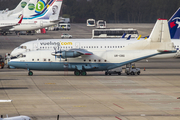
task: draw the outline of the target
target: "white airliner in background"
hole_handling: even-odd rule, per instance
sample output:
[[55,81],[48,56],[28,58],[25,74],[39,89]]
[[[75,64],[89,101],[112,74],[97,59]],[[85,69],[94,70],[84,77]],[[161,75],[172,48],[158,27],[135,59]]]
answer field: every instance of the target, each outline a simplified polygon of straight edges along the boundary
[[[28,4],[23,10],[23,19],[22,23],[18,26],[12,26],[14,27],[10,29],[4,28],[6,29],[1,29],[2,32],[6,34],[7,31],[28,31],[35,30],[50,26],[57,24],[59,21],[59,15],[62,3],[63,0],[50,0],[46,6],[45,6],[43,10],[38,13],[37,14],[35,8],[34,4],[37,3],[37,0],[30,0]],[[1,24],[6,24],[5,20],[1,20],[3,21],[0,21],[0,26],[1,28]],[[9,20],[13,22],[15,20],[17,19],[15,19],[12,20]],[[33,9],[34,12],[33,12],[29,9]],[[33,1],[33,6],[32,4]],[[25,13],[27,14],[24,14]]]
[[[62,41],[58,40],[57,42],[51,42],[49,39],[49,42],[39,42],[39,44],[43,45],[46,49],[50,48],[50,50],[38,50],[25,52],[20,55],[16,58],[10,60],[8,64],[11,68],[20,68],[29,70],[29,75],[33,75],[32,70],[60,71],[64,71],[65,70],[70,71],[74,71],[74,75],[86,75],[86,71],[106,71],[134,62],[154,56],[169,53],[169,56],[176,51],[172,42],[171,42],[167,20],[159,19],[156,24],[151,33],[150,37],[148,39],[131,44],[125,47],[123,47],[121,43],[117,41],[104,41],[100,40],[96,42],[92,40],[88,41]],[[31,49],[38,49],[38,40],[37,43],[34,43]]]
[[[16,26],[20,25],[22,23],[23,15],[22,15],[20,20],[13,20],[15,21],[9,20],[3,20],[3,23],[1,20],[0,25],[0,32],[2,30],[9,31],[7,30],[11,29]],[[5,32],[4,34],[6,34]]]
[[27,116],[17,116],[13,117],[9,117],[5,118],[0,118],[0,120],[31,120],[31,118]]

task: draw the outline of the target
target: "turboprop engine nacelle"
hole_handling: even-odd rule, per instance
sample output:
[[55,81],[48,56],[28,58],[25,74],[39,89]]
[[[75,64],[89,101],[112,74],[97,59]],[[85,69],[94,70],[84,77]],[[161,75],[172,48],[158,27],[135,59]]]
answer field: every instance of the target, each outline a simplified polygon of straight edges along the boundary
[[53,54],[51,55],[56,56],[63,58],[64,59],[69,58],[73,58],[81,56],[82,54],[75,51],[60,51],[56,52],[51,53]]

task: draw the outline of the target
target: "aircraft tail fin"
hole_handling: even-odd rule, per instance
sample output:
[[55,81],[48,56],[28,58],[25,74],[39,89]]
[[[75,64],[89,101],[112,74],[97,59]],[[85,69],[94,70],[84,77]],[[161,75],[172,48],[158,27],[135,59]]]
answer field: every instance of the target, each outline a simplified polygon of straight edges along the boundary
[[48,4],[46,6],[43,11],[37,14],[31,16],[29,19],[49,19],[51,21],[55,21],[59,20],[59,15],[61,8],[63,0],[50,0]]
[[152,42],[171,42],[170,33],[169,35],[169,30],[168,26],[167,21],[166,19],[158,19],[149,37],[149,38],[151,41]]
[[23,12],[24,18],[22,19],[27,19],[31,18],[32,15],[37,15],[35,14],[39,13],[45,9],[46,4],[47,0],[39,0],[37,3],[37,0],[30,0],[29,2],[23,10]]
[[129,35],[127,39],[128,40],[132,39],[131,38],[131,35]]
[[11,15],[22,11],[30,0],[21,0],[21,1],[16,7],[16,8],[10,11],[9,12],[7,16],[9,17]]
[[123,49],[128,50],[156,50],[160,52],[167,52],[176,51],[176,50],[173,43],[171,41],[168,25],[167,20],[163,19],[158,19],[148,39],[135,43],[123,48]]
[[126,34],[125,32],[122,36],[122,38],[125,38]]
[[180,7],[169,20],[168,24],[169,26],[170,34],[172,39],[179,39],[180,37]]

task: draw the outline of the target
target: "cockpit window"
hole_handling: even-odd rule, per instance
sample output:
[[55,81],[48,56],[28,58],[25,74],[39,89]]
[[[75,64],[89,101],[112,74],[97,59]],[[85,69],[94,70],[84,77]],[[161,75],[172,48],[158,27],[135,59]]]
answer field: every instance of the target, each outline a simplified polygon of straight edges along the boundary
[[28,48],[25,46],[19,46],[18,48],[24,49]]
[[26,55],[20,54],[16,56],[18,57],[16,58],[21,58],[26,57]]

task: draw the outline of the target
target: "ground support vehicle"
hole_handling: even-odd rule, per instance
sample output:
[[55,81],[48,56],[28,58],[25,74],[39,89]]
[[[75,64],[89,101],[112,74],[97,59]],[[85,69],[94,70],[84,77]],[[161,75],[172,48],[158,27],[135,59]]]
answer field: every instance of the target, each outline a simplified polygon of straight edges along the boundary
[[71,35],[64,33],[61,35],[61,38],[72,38],[72,35]]
[[136,68],[135,64],[129,63],[131,64],[127,64],[126,66],[125,73],[128,75],[140,75],[141,71],[140,73],[140,68]]
[[109,75],[116,74],[121,75],[122,71],[122,67],[114,69],[113,69],[105,72],[105,75]]

